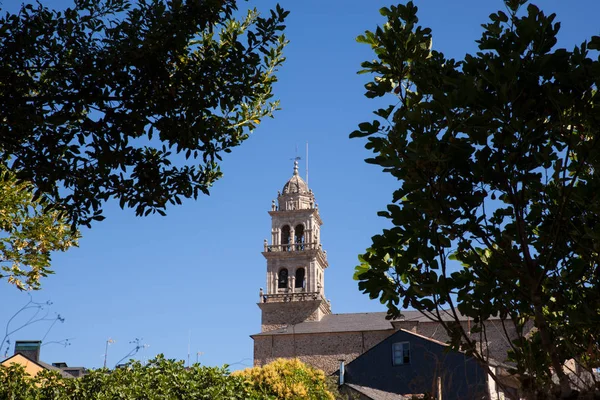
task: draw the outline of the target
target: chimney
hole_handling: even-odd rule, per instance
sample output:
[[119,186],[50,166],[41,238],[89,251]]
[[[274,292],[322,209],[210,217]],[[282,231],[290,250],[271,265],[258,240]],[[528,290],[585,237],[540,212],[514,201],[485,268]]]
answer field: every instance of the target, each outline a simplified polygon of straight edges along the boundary
[[15,341],[15,349],[14,354],[20,354],[32,361],[37,362],[39,361],[40,351],[42,341]]
[[345,361],[342,359],[340,359],[339,378],[339,386],[341,386],[344,384],[345,372]]

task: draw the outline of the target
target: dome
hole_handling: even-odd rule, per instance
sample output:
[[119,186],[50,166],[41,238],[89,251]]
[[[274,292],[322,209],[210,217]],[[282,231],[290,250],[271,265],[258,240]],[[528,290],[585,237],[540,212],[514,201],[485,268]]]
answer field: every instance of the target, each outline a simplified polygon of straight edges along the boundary
[[298,169],[298,163],[299,162],[295,161],[294,166],[294,171],[293,175],[284,186],[282,193],[283,195],[301,193],[299,194],[308,193],[308,187],[305,181],[299,176]]

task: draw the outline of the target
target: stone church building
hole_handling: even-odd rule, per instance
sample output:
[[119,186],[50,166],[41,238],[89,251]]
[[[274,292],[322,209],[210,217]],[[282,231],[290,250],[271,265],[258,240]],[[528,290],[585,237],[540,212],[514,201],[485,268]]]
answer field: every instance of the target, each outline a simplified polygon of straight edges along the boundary
[[[297,162],[295,162],[293,175],[285,184],[269,212],[272,224],[270,245],[265,239],[263,254],[266,259],[266,288],[260,290],[261,332],[250,336],[254,339],[254,365],[264,365],[278,358],[297,358],[330,374],[336,372],[340,366],[340,360],[349,363],[392,335],[402,330],[421,338],[445,343],[448,339],[445,331],[439,323],[430,321],[418,311],[404,311],[402,318],[390,321],[385,319],[386,312],[334,314],[325,295],[325,271],[328,267],[327,254],[320,241],[320,233],[322,222],[314,194],[299,175]],[[499,321],[489,320],[487,324],[488,346],[492,357],[502,362],[510,345],[504,336]]]

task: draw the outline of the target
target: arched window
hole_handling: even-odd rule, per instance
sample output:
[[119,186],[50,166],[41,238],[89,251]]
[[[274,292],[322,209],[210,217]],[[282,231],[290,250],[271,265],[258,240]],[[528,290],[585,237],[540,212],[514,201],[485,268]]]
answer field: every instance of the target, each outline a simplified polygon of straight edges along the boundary
[[288,282],[288,270],[284,268],[280,270],[278,276],[278,288],[287,288]]
[[305,269],[303,268],[298,268],[297,270],[296,268],[295,279],[295,288],[305,288]]
[[304,225],[300,224],[296,226],[295,231],[295,239],[296,249],[299,250],[304,250],[305,237],[304,236]]
[[289,225],[284,225],[281,230],[281,244],[284,252],[289,250],[290,238],[290,229]]

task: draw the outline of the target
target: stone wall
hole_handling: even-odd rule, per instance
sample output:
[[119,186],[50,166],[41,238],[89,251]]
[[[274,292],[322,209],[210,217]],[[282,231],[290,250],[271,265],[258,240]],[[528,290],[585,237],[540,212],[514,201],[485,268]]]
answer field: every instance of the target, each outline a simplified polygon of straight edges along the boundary
[[273,302],[259,303],[258,305],[262,312],[261,323],[261,332],[265,332],[297,324],[304,321],[320,321],[324,314],[331,313],[329,305],[325,300],[318,300],[297,301],[281,302]]
[[262,366],[278,358],[297,358],[306,363],[322,370],[327,374],[331,374],[338,370],[341,358],[348,363],[383,340],[394,332],[393,329],[381,331],[343,332],[329,333],[293,334],[292,327],[288,327],[288,333],[254,337],[254,365]]
[[[340,359],[348,363],[388,337],[399,329],[404,329],[441,342],[446,343],[449,338],[443,326],[437,322],[393,321],[394,329],[379,331],[339,332],[313,333],[296,334],[293,330],[293,325],[287,325],[287,333],[261,336],[254,336],[254,365],[264,365],[278,358],[298,358],[302,361],[331,374],[338,370]],[[486,323],[488,346],[491,358],[504,363],[507,350],[511,347],[508,341],[504,336],[503,330],[499,321],[492,320]],[[270,317],[290,318],[282,308],[278,310],[283,314],[273,313]],[[282,323],[278,324],[264,325],[262,329],[275,326],[281,327],[286,325]],[[317,308],[310,308],[316,313]],[[468,322],[463,328],[468,329]],[[263,324],[265,324],[264,318],[265,314],[263,312]]]

